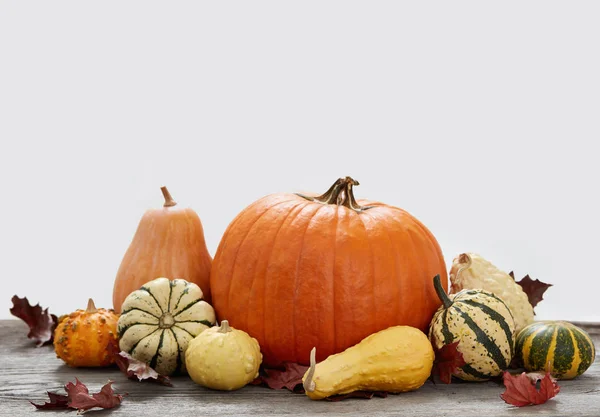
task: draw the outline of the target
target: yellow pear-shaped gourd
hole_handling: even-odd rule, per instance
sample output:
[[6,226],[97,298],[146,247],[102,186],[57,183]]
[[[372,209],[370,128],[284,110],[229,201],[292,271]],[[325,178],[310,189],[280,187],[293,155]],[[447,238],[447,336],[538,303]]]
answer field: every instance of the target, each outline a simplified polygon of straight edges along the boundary
[[258,342],[245,332],[230,327],[227,320],[222,320],[220,327],[213,327],[204,331],[190,342],[186,351],[186,363],[189,376],[198,384],[210,388],[220,390],[233,390],[241,388],[255,379],[258,375],[259,367],[262,361],[262,356]]
[[311,350],[311,365],[303,378],[303,386],[308,397],[315,400],[360,390],[371,391],[383,391],[395,393],[415,390],[422,386],[430,375],[434,359],[434,351],[426,335],[418,329],[408,326],[395,326],[370,335],[357,344],[340,353],[332,355],[316,365],[315,357],[316,349]]

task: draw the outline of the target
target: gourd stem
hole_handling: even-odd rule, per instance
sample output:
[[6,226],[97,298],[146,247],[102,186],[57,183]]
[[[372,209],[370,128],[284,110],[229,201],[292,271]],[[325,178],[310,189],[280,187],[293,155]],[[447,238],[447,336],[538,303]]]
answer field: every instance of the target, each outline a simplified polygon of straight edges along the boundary
[[86,309],[86,313],[96,313],[97,311],[97,309],[92,299],[91,298],[88,300],[88,304]]
[[464,254],[459,255],[458,261],[461,265],[456,274],[455,278],[458,279],[463,271],[469,268],[472,264],[472,260],[471,256],[466,253],[462,253]]
[[176,205],[177,204],[173,199],[165,185],[162,188],[161,186],[161,190],[165,200],[163,207],[171,207]]
[[439,274],[434,277],[434,287],[437,294],[446,309],[450,307],[453,303],[451,299],[448,296],[443,287],[441,283],[440,275]]
[[340,178],[322,195],[315,197],[308,196],[297,193],[299,196],[311,201],[320,202],[326,204],[334,204],[339,206],[341,205],[356,211],[362,211],[371,208],[370,206],[360,206],[356,201],[354,196],[352,187],[359,184],[359,182],[348,176],[344,178]]
[[304,389],[308,392],[312,392],[316,390],[316,385],[314,381],[314,376],[316,365],[316,347],[313,348],[310,353],[310,367],[307,374],[305,380],[304,378],[303,385]]
[[222,320],[221,323],[220,327],[218,331],[220,333],[227,333],[232,331],[231,327],[229,325],[228,320]]

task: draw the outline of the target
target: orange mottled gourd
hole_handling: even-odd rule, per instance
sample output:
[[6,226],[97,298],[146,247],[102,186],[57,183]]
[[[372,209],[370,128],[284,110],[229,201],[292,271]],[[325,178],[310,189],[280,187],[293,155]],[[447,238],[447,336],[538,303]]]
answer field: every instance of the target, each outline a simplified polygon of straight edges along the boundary
[[141,287],[146,283],[159,277],[180,278],[196,284],[201,288],[207,302],[210,303],[210,272],[212,260],[206,246],[203,228],[199,217],[195,211],[190,208],[179,207],[166,188],[162,186],[161,190],[165,199],[164,207],[160,208],[147,210],[141,219],[134,237],[121,263],[115,280],[113,292],[113,305],[116,312],[120,312],[122,304],[128,295]]
[[[54,332],[54,344],[56,355],[68,365],[74,367],[101,367],[110,365],[114,363],[114,358],[110,352],[118,351],[117,322],[119,317],[113,310],[97,309],[90,298],[86,310],[78,310],[62,318]],[[112,350],[108,345],[112,345]]]
[[316,197],[289,193],[278,193],[264,197],[243,210],[229,225],[220,243],[212,265],[211,280],[212,302],[218,316],[257,339],[267,365],[275,365],[288,361],[308,365],[311,348],[317,346],[317,360],[321,361],[358,343],[367,336],[392,326],[401,325],[411,326],[425,331],[440,302],[431,283],[431,277],[438,274],[446,277],[446,267],[439,245],[431,232],[419,221],[404,210],[379,202],[355,200],[352,187],[359,183],[349,177],[339,178],[325,194]]

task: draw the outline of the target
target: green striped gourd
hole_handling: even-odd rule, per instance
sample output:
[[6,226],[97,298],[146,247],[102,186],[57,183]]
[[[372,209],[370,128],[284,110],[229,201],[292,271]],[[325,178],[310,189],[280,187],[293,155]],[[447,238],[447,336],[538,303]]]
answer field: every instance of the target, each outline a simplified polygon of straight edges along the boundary
[[540,321],[528,325],[519,332],[516,339],[516,355],[521,365],[528,371],[534,372],[539,371],[550,371],[553,376],[558,379],[572,379],[584,373],[595,360],[595,348],[593,342],[588,333],[573,324],[562,321]]
[[159,373],[165,375],[186,372],[185,354],[189,341],[206,329],[216,324],[214,308],[203,300],[203,293],[199,286],[181,279],[170,280],[166,278],[158,278],[147,283],[127,296],[121,308],[121,315],[118,321],[117,328],[120,339],[119,348],[137,359],[147,363]]
[[440,349],[444,346],[459,341],[457,348],[462,354],[466,364],[455,372],[454,376],[467,381],[484,381],[498,375],[509,366],[513,356],[515,323],[512,315],[509,309],[503,301],[492,293],[480,289],[462,290],[450,298],[443,289],[439,275],[434,278],[434,287],[443,305],[435,313],[430,326],[429,337],[435,349]]

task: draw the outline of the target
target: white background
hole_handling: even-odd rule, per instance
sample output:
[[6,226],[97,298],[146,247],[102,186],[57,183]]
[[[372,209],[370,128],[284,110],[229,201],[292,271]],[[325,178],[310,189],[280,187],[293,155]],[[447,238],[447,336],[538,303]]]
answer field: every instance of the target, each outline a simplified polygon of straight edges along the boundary
[[449,264],[460,251],[477,251],[503,269],[555,284],[536,310],[540,319],[600,320],[598,258],[600,223],[598,144],[600,129],[600,2],[339,2],[317,1],[287,2],[232,1],[224,2],[11,2],[0,5],[0,265],[1,269],[0,318],[8,318],[11,295],[26,296],[60,314],[84,307],[91,295],[99,306],[110,307],[115,273],[145,208],[161,206],[160,185],[167,185],[178,202],[195,208],[203,221],[209,250],[213,256],[225,227],[242,208],[266,194],[281,191],[325,191],[338,176],[351,175],[361,182],[355,194],[403,207],[423,221],[438,238]]

